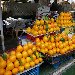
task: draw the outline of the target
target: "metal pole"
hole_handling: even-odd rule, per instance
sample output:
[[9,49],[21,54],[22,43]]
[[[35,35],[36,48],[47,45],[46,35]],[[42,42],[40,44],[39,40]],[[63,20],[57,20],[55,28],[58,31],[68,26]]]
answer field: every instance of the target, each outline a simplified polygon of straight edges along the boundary
[[1,4],[1,0],[0,1],[0,28],[1,34],[2,46],[3,52],[5,50],[4,41],[3,29],[3,25],[2,18],[2,13]]

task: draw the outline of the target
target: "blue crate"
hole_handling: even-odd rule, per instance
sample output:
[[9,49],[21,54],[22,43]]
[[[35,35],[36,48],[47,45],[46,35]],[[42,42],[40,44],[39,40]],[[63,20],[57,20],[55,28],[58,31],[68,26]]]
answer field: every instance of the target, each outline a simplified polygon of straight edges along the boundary
[[36,67],[28,71],[21,74],[17,74],[20,75],[39,75],[39,66]]
[[44,62],[42,62],[40,63],[34,67],[24,71],[24,72],[19,73],[16,75],[39,75],[39,71],[40,65]]
[[60,57],[54,57],[52,61],[53,62],[57,61],[57,62],[53,64],[53,66],[56,70],[60,65],[61,64]]

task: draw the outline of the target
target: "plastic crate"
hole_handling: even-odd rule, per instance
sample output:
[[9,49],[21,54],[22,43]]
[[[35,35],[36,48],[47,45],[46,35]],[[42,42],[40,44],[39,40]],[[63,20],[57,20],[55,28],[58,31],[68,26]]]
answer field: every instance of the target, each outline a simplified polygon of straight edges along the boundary
[[21,74],[22,75],[39,75],[39,66],[36,67],[28,71]]
[[40,65],[44,62],[40,63],[34,67],[24,71],[24,72],[19,73],[16,75],[39,75],[39,71]]
[[35,42],[36,38],[42,39],[44,35],[40,35],[35,37],[29,34],[26,35],[27,39],[28,39],[33,42]]

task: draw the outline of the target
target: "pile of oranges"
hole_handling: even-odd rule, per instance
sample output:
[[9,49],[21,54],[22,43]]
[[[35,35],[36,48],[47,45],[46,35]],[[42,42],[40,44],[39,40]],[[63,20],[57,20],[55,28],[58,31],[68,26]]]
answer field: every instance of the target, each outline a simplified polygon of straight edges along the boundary
[[75,35],[73,35],[71,39],[64,33],[62,33],[54,36],[53,35],[51,36],[46,37],[48,36],[44,36],[42,40],[41,41],[38,37],[36,40],[36,44],[37,48],[38,51],[48,55],[52,56],[56,54],[64,54],[74,49],[75,47]]
[[58,31],[61,29],[58,27],[56,21],[55,23],[53,18],[52,18],[48,20],[42,20],[44,19],[38,20],[36,20],[32,28],[28,27],[26,30],[26,32],[35,36],[48,33]]
[[57,19],[56,20],[56,21],[58,25],[58,26],[63,27],[69,27],[74,25],[74,23],[72,21],[72,17],[70,12],[61,12]]
[[[9,53],[5,53],[2,55],[5,55],[1,57],[0,55],[0,75],[15,75],[19,72],[23,72],[23,71],[35,66],[36,65],[42,62],[43,60],[41,57],[40,53],[38,52],[37,51],[36,46],[29,42],[23,46],[19,45],[19,47],[18,45],[16,50],[12,51],[8,54]],[[7,56],[6,60],[5,58],[4,60],[5,56]]]

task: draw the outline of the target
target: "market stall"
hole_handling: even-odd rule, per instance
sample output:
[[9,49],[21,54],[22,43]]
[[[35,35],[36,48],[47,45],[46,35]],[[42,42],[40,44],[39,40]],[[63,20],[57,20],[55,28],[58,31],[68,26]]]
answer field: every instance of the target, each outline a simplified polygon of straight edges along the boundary
[[[11,27],[16,31],[18,42],[19,42],[17,46],[14,48],[7,50],[6,51],[4,47],[4,42],[2,39],[3,50],[5,50],[1,55],[0,56],[0,75],[40,75],[40,68],[43,63],[46,68],[46,64],[47,64],[49,67],[51,64],[52,68],[53,66],[54,72],[52,72],[52,75],[57,75],[69,66],[73,65],[75,61],[75,29],[75,14],[74,16],[75,11],[65,11],[61,12],[57,11],[49,11],[49,7],[42,6],[38,8],[38,13],[36,18],[29,26],[25,27],[26,26],[25,23],[27,20],[21,18],[17,19],[11,18],[7,18],[6,20],[2,20],[7,24],[7,27]],[[21,34],[19,37],[18,35],[18,31],[20,30],[22,31],[22,35],[24,32],[26,34],[22,36]],[[64,63],[68,63],[68,65],[66,65],[60,69],[60,66]],[[3,35],[3,33],[2,26],[1,29],[1,35]],[[46,8],[47,10],[48,11],[44,12]],[[1,23],[0,24],[3,24],[2,23],[2,21],[0,19]],[[1,27],[2,25],[0,25]],[[1,38],[3,39],[3,37]],[[71,61],[72,59],[72,63]],[[45,61],[46,63],[45,65]],[[39,17],[41,18],[38,18]]]
[[[73,18],[72,17],[71,12],[61,12],[55,19],[51,17],[51,18],[47,16],[40,20],[36,20],[33,24],[34,25],[23,30],[24,33],[26,33],[25,38],[26,43],[24,44],[21,43],[21,39],[19,45],[18,44],[17,48],[13,49],[3,53],[2,56],[1,58],[0,56],[1,62],[0,67],[2,68],[0,73],[3,74],[3,73],[8,74],[8,73],[13,74],[19,74],[17,75],[24,74],[30,74],[30,75],[32,74],[39,75],[39,69],[38,71],[39,66],[43,63],[43,60],[51,64],[52,64],[55,69],[59,68],[60,65],[68,60],[75,58],[73,57],[75,50],[75,36],[74,32],[75,22]],[[6,73],[5,71],[6,69]],[[26,41],[27,40],[29,41]],[[13,68],[10,68],[11,67]]]

